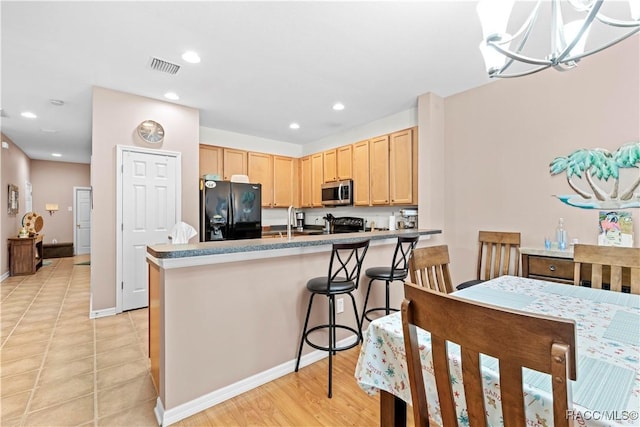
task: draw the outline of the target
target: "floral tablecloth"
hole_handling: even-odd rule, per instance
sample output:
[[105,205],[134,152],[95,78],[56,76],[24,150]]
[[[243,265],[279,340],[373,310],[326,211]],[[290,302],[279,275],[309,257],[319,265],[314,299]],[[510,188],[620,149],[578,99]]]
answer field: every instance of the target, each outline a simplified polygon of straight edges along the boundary
[[[575,425],[598,426],[639,426],[640,404],[640,296],[554,283],[512,276],[503,276],[484,283],[455,293],[459,297],[529,312],[573,319],[577,327],[577,381],[572,382],[574,408],[568,415],[576,420]],[[364,341],[354,376],[361,388],[370,394],[375,394],[380,388],[411,404],[410,388],[408,380],[400,312],[372,321],[364,336]],[[528,426],[548,427],[553,425],[553,415],[550,376],[526,369],[523,378]],[[483,356],[482,365],[488,426],[502,426],[497,361],[491,357]],[[430,335],[424,331],[419,331],[419,340],[423,344],[422,363],[431,417],[435,422],[441,424],[430,349]],[[458,347],[450,342],[453,390],[456,396],[463,395],[462,377]],[[459,426],[469,426],[465,403],[461,399],[457,403]]]

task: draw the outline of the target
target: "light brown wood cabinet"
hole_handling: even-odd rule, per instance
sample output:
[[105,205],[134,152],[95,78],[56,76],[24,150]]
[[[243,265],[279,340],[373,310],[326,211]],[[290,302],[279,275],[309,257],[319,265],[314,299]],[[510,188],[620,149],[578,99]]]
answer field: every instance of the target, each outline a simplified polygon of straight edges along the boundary
[[321,186],[323,182],[323,153],[317,153],[312,155],[311,156],[311,195],[312,207],[322,207],[322,201]]
[[347,145],[335,149],[329,150],[323,152],[323,176],[324,182],[332,182],[350,179],[352,179],[352,145]]
[[370,206],[370,177],[369,173],[370,169],[369,150],[369,141],[367,140],[353,144],[353,170],[354,192],[354,206]]
[[347,145],[336,149],[336,164],[337,176],[338,180],[352,179],[353,175],[352,170],[352,145]]
[[305,156],[300,159],[300,207],[312,207],[312,183],[311,160],[311,156]]
[[247,152],[247,159],[249,182],[261,184],[261,205],[264,207],[273,207],[273,184],[274,180],[273,165],[273,156],[269,154],[253,152]]
[[296,191],[297,187],[296,164],[296,159],[290,157],[280,156],[273,156],[273,207],[285,207],[297,205]]
[[331,149],[333,150],[328,150],[322,153],[323,161],[323,182],[334,182],[338,180],[337,167],[336,161],[337,159],[337,153],[336,149]]
[[232,176],[236,174],[243,175],[247,175],[247,152],[242,150],[223,148],[223,180],[230,180]]
[[384,135],[370,140],[369,145],[370,171],[369,169],[370,179],[370,205],[389,205],[390,201],[389,190],[389,135]]
[[414,187],[417,191],[417,165],[417,138],[414,138],[414,129],[407,129],[402,131],[393,133],[389,136],[389,188],[390,204],[397,205],[417,204],[417,197],[414,197]]
[[43,253],[43,235],[36,235],[35,237],[19,238],[9,238],[9,256],[10,276],[35,274],[38,269],[43,265],[42,257]]
[[199,176],[201,177],[206,174],[219,175],[221,179],[223,175],[223,149],[219,147],[202,144],[199,145]]

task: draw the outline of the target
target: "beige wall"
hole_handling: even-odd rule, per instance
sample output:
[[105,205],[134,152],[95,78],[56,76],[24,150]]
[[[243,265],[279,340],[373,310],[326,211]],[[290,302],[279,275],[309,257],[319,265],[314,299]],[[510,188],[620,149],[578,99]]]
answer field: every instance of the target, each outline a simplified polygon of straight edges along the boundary
[[[92,310],[101,310],[113,308],[116,304],[116,164],[116,145],[154,148],[182,153],[182,220],[195,226],[198,224],[198,144],[199,112],[195,109],[152,99],[96,87],[93,91],[93,117],[91,179],[94,205],[92,215],[93,224],[91,237],[92,245]],[[162,124],[165,130],[165,138],[160,147],[147,145],[139,139],[135,131],[138,124],[147,119],[152,119]]]
[[[33,203],[33,210],[44,217],[44,227],[42,231],[44,235],[44,243],[51,243],[52,239],[56,239],[58,243],[65,242],[73,242],[74,234],[73,228],[74,212],[69,210],[68,207],[73,207],[74,187],[88,187],[90,183],[90,165],[74,163],[36,160],[31,160],[31,176]],[[45,203],[59,204],[59,211],[51,215],[45,210]]]
[[[3,134],[0,134],[2,141],[8,143],[9,149],[0,148],[0,160],[1,166],[0,173],[1,177],[0,216],[0,240],[2,248],[0,252],[0,276],[8,275],[9,270],[9,266],[7,244],[7,238],[16,236],[21,226],[21,222],[22,218],[25,213],[25,183],[29,181],[31,162],[24,152],[14,144],[12,140],[7,137]],[[7,210],[8,192],[8,184],[17,185],[19,189],[19,211],[17,215],[9,215]]]
[[[450,248],[453,278],[456,283],[474,277],[478,229],[492,230],[521,231],[523,246],[542,247],[544,236],[552,236],[560,216],[564,217],[569,236],[585,243],[596,244],[598,211],[567,206],[551,195],[572,193],[564,175],[551,177],[548,164],[557,156],[566,156],[576,149],[601,147],[612,151],[623,144],[640,138],[640,38],[635,37],[616,46],[583,60],[576,69],[566,72],[549,70],[523,78],[501,80],[445,99],[444,155],[446,172],[444,182],[445,238]],[[636,247],[640,244],[638,209],[633,209]],[[424,206],[441,200],[421,200],[420,209]]]

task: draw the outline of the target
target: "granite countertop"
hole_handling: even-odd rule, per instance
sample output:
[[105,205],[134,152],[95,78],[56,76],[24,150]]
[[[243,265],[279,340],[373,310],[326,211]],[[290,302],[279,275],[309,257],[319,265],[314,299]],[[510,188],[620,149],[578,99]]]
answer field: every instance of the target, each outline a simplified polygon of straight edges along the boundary
[[442,230],[422,229],[363,232],[337,234],[307,235],[294,236],[290,241],[286,238],[272,237],[260,239],[233,240],[225,241],[205,242],[190,244],[171,244],[152,245],[147,247],[147,254],[157,259],[171,259],[247,252],[309,247],[333,244],[335,242],[347,243],[359,241],[364,239],[379,240],[394,238],[400,235],[411,234],[417,234],[425,236],[435,234],[440,234]]

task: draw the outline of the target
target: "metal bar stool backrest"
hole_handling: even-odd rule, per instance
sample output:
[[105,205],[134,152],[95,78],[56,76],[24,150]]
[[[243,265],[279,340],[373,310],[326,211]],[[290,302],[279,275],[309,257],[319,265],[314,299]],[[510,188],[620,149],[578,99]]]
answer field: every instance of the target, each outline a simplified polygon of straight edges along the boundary
[[409,260],[416,245],[419,239],[419,235],[412,235],[410,236],[399,236],[397,242],[392,260],[390,281],[398,280],[399,279],[404,280],[408,273]]
[[329,271],[327,283],[327,293],[330,292],[332,283],[338,283],[353,282],[357,289],[363,261],[369,246],[369,239],[352,243],[334,243],[331,257],[329,265]]

